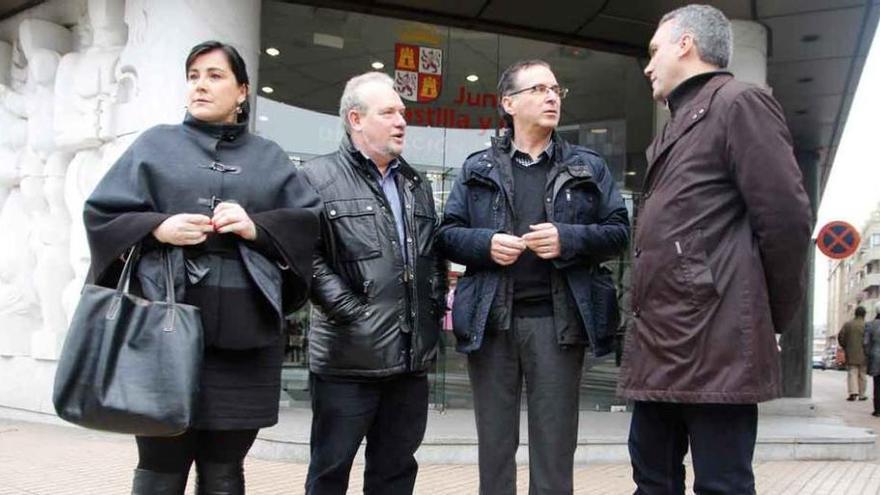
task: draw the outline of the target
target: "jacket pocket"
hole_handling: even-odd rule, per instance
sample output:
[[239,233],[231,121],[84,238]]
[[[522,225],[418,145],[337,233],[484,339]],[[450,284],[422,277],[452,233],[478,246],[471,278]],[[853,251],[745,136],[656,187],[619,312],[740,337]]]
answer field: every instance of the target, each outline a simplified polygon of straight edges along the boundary
[[418,240],[417,253],[422,256],[433,256],[434,233],[438,224],[436,216],[432,208],[419,202],[416,202],[413,210],[414,216],[414,230]]
[[597,222],[596,214],[599,198],[598,189],[595,183],[591,181],[577,181],[569,184],[563,187],[557,198],[556,204],[563,204],[562,220],[563,222],[575,224],[587,224]]
[[334,246],[337,255],[341,261],[354,261],[373,258],[381,256],[375,200],[369,199],[349,199],[326,202],[324,208],[335,239]]
[[715,284],[715,280],[709,265],[703,237],[701,229],[697,231],[682,241],[674,241],[675,247],[684,284],[687,288],[689,298],[692,305],[700,307],[719,297]]
[[473,176],[463,183],[468,189],[467,198],[467,209],[470,213],[469,226],[473,228],[497,228],[496,221],[503,202],[502,192],[494,183],[487,179],[477,176]]
[[473,320],[476,309],[477,277],[473,276],[464,276],[459,279],[454,293],[452,313],[453,333],[461,343],[470,343],[472,338],[473,330]]

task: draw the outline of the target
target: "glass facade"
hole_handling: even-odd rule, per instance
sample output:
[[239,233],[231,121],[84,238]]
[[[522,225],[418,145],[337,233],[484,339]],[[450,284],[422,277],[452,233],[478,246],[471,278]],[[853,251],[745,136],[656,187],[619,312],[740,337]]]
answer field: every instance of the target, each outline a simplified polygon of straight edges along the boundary
[[[406,117],[408,124],[404,156],[410,164],[425,172],[432,184],[438,211],[442,211],[444,201],[466,156],[487,146],[500,127],[495,90],[498,78],[505,67],[523,58],[549,61],[560,84],[571,89],[563,103],[559,132],[564,139],[595,149],[605,157],[630,206],[643,179],[645,167],[644,151],[653,134],[654,108],[642,70],[643,62],[633,57],[514,37],[276,1],[264,1],[262,10],[261,43],[258,96],[256,104],[256,132],[281,144],[296,164],[336,150],[343,132],[338,112],[339,99],[348,78],[370,70],[380,70],[394,77],[407,105]],[[469,407],[471,401],[464,355],[455,352],[451,332],[444,332],[444,344],[433,378],[432,402],[438,407]],[[588,360],[583,371],[581,408],[605,410],[615,403],[616,355]],[[284,373],[287,392],[295,399],[306,399],[307,326],[302,317],[292,322],[289,361]],[[626,301],[627,262],[622,258],[612,264],[618,276],[622,308]]]

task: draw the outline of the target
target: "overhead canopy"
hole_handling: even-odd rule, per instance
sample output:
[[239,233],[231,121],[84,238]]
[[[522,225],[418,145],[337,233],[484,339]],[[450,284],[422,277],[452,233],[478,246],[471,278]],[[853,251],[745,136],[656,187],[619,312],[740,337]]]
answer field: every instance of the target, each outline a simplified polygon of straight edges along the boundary
[[[783,106],[799,153],[817,155],[821,183],[824,187],[880,14],[880,0],[710,0],[702,2],[716,6],[732,19],[754,20],[768,29],[768,83]],[[657,0],[649,2],[634,2],[630,0],[455,0],[299,0],[290,2],[488,31],[643,57],[657,22],[664,13],[689,3],[681,0]]]
[[[799,153],[817,156],[822,186],[826,181],[868,50],[880,17],[880,0],[707,0],[731,18],[757,21],[768,28],[768,82],[784,108]],[[646,3],[623,0],[434,0],[298,0],[289,2],[448,25],[644,57],[648,42],[661,15],[688,2],[678,0],[657,0]],[[43,2],[33,0],[0,0],[0,20]]]

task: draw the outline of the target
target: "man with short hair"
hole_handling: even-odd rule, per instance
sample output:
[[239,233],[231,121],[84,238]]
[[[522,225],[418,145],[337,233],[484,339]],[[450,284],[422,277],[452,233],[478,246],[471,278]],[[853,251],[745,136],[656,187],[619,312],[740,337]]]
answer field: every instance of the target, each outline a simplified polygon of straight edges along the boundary
[[372,72],[349,79],[340,102],[340,115],[346,132],[337,152],[311,160],[304,172],[323,200],[321,237],[315,258],[311,298],[313,304],[309,329],[310,383],[312,402],[311,457],[306,484],[307,494],[345,494],[352,462],[362,441],[366,436],[364,493],[395,494],[412,493],[418,467],[414,455],[423,438],[427,419],[428,385],[426,374],[435,356],[445,302],[445,262],[435,254],[434,235],[438,225],[430,183],[402,159],[405,131],[404,106],[387,74]]
[[684,457],[690,447],[695,475],[695,493],[755,493],[752,463],[757,431],[757,403],[781,396],[780,359],[774,332],[786,331],[799,310],[805,289],[805,262],[810,243],[811,211],[781,107],[766,90],[738,81],[725,69],[731,56],[732,36],[730,23],[720,11],[707,5],[688,5],[664,15],[649,45],[650,60],[643,73],[650,79],[654,99],[667,104],[672,117],[647,150],[648,165],[632,255],[632,323],[627,332],[617,393],[634,401],[629,440],[630,452],[638,494],[682,494],[685,488]]
[[579,387],[585,348],[589,344],[597,357],[611,351],[618,318],[612,282],[599,263],[624,250],[628,237],[628,215],[617,187],[603,159],[593,151],[563,141],[555,131],[559,123],[562,100],[567,93],[545,61],[534,60],[515,63],[503,72],[497,85],[503,114],[510,132],[466,159],[447,201],[439,241],[448,259],[467,266],[457,285],[453,307],[453,324],[458,350],[467,353],[478,430],[480,494],[514,494],[516,490],[515,454],[519,445],[520,400],[524,379],[527,393],[530,476],[530,494],[572,493],[573,487],[573,458],[577,442]]
[[866,327],[866,309],[859,305],[854,312],[854,319],[846,322],[838,333],[838,343],[844,351],[845,363],[847,370],[847,385],[848,395],[846,401],[867,400],[866,391],[867,371],[864,338]]

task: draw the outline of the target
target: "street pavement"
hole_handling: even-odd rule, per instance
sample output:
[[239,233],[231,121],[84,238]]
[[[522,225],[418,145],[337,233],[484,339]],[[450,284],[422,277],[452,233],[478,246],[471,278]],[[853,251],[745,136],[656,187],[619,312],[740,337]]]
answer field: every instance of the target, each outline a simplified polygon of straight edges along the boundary
[[[132,437],[91,431],[59,424],[55,421],[37,422],[21,420],[28,415],[15,415],[15,419],[0,419],[0,495],[37,495],[126,494],[130,492],[131,473],[136,461],[136,449]],[[867,462],[792,461],[755,463],[758,494],[835,495],[880,494],[880,461]],[[837,371],[815,371],[813,382],[813,398],[819,416],[840,418],[849,425],[876,429],[880,424],[880,418],[870,417],[871,402],[845,402],[845,373]],[[247,494],[302,494],[307,467],[305,464],[270,461],[250,457],[246,460]],[[434,465],[421,465],[414,493],[429,495],[452,495],[475,494],[479,491],[476,465]],[[634,489],[628,464],[594,464],[575,468],[575,494],[631,494]],[[357,464],[353,469],[349,494],[362,493],[363,465]],[[518,466],[518,494],[528,492],[528,466]],[[692,485],[692,473],[688,465],[688,487]],[[194,493],[191,479],[187,494]]]

